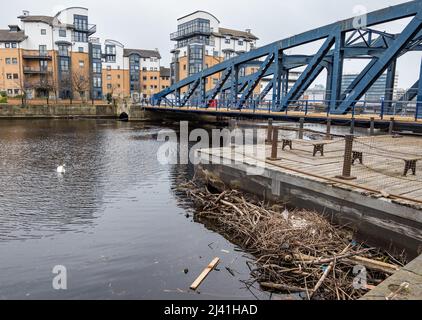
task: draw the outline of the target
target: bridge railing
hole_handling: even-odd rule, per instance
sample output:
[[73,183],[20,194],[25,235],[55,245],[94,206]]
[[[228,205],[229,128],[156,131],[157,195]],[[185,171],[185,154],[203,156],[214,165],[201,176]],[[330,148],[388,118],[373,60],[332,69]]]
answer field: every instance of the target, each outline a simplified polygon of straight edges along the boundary
[[[381,118],[398,116],[408,118],[412,118],[416,120],[422,119],[422,106],[418,106],[417,101],[405,101],[395,100],[389,101],[379,100],[360,100],[355,102],[348,114],[354,117],[369,115]],[[191,99],[184,107],[179,107],[177,99],[164,99],[158,107],[163,107],[176,109],[199,110],[203,109],[219,111],[246,112],[259,112],[274,113],[273,109],[274,107],[272,100],[263,100],[258,102],[257,100],[247,100],[241,109],[236,107],[236,102],[229,99],[215,99],[211,101],[206,105],[198,99]],[[325,100],[303,100],[290,101],[288,105],[283,112],[288,115],[302,114],[306,116],[317,115],[324,116],[328,116],[335,113],[330,104],[333,101]],[[279,110],[275,113],[281,113]]]

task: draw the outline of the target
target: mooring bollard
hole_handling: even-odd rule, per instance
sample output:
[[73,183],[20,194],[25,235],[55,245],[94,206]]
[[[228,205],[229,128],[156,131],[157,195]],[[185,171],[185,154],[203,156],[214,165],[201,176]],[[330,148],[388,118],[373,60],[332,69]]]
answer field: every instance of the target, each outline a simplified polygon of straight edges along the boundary
[[357,178],[351,176],[352,159],[353,147],[354,135],[346,135],[345,140],[345,152],[344,157],[343,172],[341,176],[339,176],[335,177],[344,180],[353,180]]
[[376,118],[372,117],[370,119],[370,136],[374,136],[375,132],[375,119]]
[[300,118],[300,122],[299,135],[299,140],[302,140],[304,136],[304,124],[305,120],[304,118]]
[[268,126],[267,141],[268,143],[272,142],[273,126],[273,120],[271,117],[268,121]]
[[353,135],[355,130],[355,118],[352,118],[351,122],[350,133],[351,134]]
[[276,127],[273,128],[272,144],[271,157],[267,158],[268,160],[273,161],[277,161],[282,159],[280,158],[278,158],[278,141],[279,135],[278,128]]
[[327,124],[326,139],[328,140],[332,140],[331,131],[331,120],[329,117],[327,120]]
[[393,116],[391,119],[390,117],[389,129],[388,133],[389,135],[393,135],[394,129],[394,125],[395,119]]

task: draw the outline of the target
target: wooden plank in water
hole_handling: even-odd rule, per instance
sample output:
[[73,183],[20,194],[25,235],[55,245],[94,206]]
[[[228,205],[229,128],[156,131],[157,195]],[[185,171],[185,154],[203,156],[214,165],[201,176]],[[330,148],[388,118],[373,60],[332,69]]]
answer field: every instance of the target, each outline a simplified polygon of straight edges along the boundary
[[194,282],[190,287],[190,289],[194,290],[198,290],[197,289],[209,274],[218,264],[220,262],[220,258],[215,258],[208,266],[200,275]]

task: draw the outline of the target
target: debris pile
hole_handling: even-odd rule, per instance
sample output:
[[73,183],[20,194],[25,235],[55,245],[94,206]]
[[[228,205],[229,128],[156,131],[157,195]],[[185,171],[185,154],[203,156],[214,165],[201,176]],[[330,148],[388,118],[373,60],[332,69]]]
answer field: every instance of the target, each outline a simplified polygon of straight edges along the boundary
[[269,205],[247,196],[235,190],[219,191],[197,180],[193,180],[179,186],[178,190],[186,193],[195,205],[195,219],[209,225],[211,223],[214,229],[256,258],[251,265],[251,279],[246,285],[252,285],[258,282],[263,289],[276,292],[297,294],[304,299],[345,300],[358,299],[404,265],[388,254],[353,241],[353,233],[346,229],[334,225],[319,214],[304,210],[287,211],[284,205]]

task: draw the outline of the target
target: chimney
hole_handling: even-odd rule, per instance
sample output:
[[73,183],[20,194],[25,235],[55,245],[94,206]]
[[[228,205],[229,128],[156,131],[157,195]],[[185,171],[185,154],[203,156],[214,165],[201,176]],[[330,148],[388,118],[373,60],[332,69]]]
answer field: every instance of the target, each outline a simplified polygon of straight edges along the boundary
[[29,16],[30,12],[27,10],[23,10],[23,15],[24,17]]
[[246,29],[245,31],[250,34],[251,33],[251,29]]

